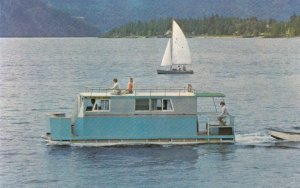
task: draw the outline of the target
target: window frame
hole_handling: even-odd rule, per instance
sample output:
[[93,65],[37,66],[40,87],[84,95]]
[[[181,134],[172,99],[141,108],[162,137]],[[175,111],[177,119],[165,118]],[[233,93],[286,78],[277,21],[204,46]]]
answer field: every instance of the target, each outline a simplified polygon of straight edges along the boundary
[[[151,98],[150,101],[151,107],[151,111],[158,111],[156,112],[162,111],[162,98]],[[160,106],[161,109],[157,109],[157,105],[155,110],[152,105],[152,101],[154,101],[155,99],[156,101],[159,100],[160,100],[161,104],[161,108]],[[156,104],[157,104],[157,103],[156,102]]]
[[[150,102],[151,106],[151,111],[158,112],[164,111],[164,112],[168,111],[166,112],[174,112],[174,107],[173,102],[171,98],[151,98]],[[154,100],[160,100],[161,102],[161,109],[153,109],[152,102]],[[163,101],[165,100],[170,101],[171,109],[169,110],[164,110],[164,103]]]
[[[92,112],[110,112],[111,108],[111,99],[97,99],[96,97],[96,100],[92,110]],[[97,101],[100,101],[101,104],[101,101],[108,101],[108,110],[102,109],[98,110],[100,109],[95,109],[95,107],[97,103]]]
[[[172,112],[174,111],[174,107],[173,102],[171,98],[162,98],[162,111],[167,111]],[[164,100],[169,100],[170,101],[171,109],[172,110],[165,109],[167,110],[164,110]]]
[[[150,108],[151,108],[150,99],[151,98],[136,98],[135,101],[135,111],[143,111],[143,112],[147,111],[151,111]],[[148,102],[148,109],[137,109],[137,100],[147,100]]]

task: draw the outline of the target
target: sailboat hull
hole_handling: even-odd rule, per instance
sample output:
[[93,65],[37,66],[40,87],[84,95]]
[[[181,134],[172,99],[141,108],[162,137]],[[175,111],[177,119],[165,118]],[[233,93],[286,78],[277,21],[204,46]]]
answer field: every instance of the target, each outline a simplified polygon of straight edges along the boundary
[[179,70],[162,70],[158,69],[157,72],[159,74],[193,74],[194,73],[193,70],[185,70],[187,71]]

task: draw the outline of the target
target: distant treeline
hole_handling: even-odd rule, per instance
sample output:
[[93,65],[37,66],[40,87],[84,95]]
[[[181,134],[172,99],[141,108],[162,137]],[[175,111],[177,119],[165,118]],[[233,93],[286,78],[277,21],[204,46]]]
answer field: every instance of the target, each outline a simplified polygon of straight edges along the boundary
[[[201,19],[178,19],[176,20],[184,32],[186,36],[190,37],[199,36],[230,36],[253,37],[291,37],[300,36],[300,16],[296,15],[291,16],[288,21],[278,21],[273,19],[265,20],[259,20],[255,17],[248,18],[244,19],[232,17],[224,17],[217,15],[212,16]],[[114,29],[102,36],[103,37],[166,37],[170,36],[171,24],[171,17],[166,19],[152,20],[153,21],[145,22],[138,21],[136,22],[132,22],[122,26]]]

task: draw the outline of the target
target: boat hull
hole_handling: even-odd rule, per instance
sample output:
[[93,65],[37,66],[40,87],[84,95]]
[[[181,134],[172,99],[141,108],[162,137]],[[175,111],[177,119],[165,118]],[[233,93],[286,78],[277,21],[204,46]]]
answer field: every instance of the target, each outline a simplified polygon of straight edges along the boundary
[[50,117],[50,133],[48,133],[43,137],[49,144],[60,145],[98,146],[138,145],[189,145],[211,143],[235,143],[234,128],[231,126],[226,126],[212,125],[204,131],[200,131],[197,122],[197,117],[193,115],[179,116],[174,115],[170,117],[165,115],[153,118],[153,115],[149,116],[118,117],[98,116],[100,117],[94,116],[77,119],[76,124],[71,124],[70,118],[60,117]]
[[274,138],[275,138],[279,140],[295,141],[297,142],[300,141],[300,133],[296,132],[290,132],[277,130],[271,129],[269,131],[271,136]]
[[157,72],[159,74],[193,74],[194,73],[193,70],[185,70],[187,71],[179,70],[162,70],[158,69]]

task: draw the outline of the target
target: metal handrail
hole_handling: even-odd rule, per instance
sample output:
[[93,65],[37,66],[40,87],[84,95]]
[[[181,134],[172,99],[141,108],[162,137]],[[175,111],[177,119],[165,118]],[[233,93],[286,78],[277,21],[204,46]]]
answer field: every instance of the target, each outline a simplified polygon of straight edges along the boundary
[[[206,123],[208,123],[208,125],[212,124],[219,123],[218,119],[217,119],[219,115],[218,113],[212,112],[197,112],[197,115],[200,116],[206,117]],[[235,116],[231,115],[227,115],[227,118],[226,116],[225,120],[228,126],[232,126],[232,127],[234,126]]]

